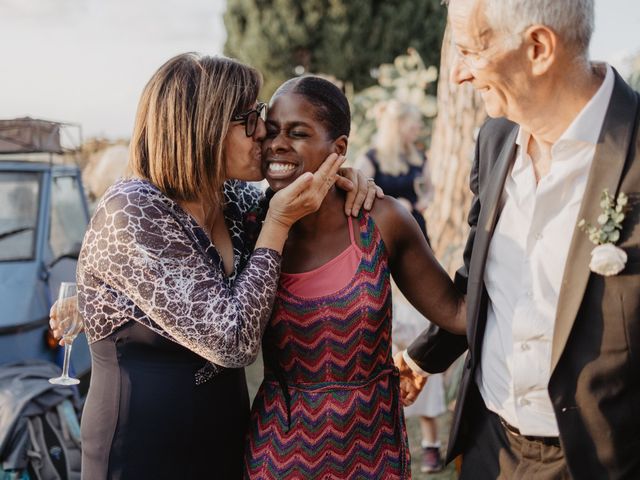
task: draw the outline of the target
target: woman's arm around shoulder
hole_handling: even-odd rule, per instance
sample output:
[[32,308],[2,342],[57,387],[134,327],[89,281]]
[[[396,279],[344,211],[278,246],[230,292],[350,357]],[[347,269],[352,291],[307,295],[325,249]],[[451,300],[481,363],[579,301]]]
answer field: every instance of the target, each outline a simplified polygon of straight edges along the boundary
[[377,201],[371,213],[380,232],[389,256],[389,264],[393,278],[403,294],[416,309],[433,323],[453,333],[462,334],[466,333],[466,312],[463,295],[455,287],[451,279],[435,257],[414,218],[395,200],[389,197]]

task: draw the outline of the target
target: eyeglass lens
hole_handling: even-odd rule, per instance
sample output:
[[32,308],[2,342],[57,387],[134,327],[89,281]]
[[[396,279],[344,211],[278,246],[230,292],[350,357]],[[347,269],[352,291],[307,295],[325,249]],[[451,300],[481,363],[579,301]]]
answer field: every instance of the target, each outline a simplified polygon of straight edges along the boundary
[[251,111],[247,113],[245,128],[245,132],[247,136],[253,136],[256,130],[259,117],[265,120],[266,118],[266,104],[259,104],[256,109]]
[[246,118],[245,130],[246,136],[250,137],[254,134],[257,126],[258,112],[254,110],[254,111],[249,112]]

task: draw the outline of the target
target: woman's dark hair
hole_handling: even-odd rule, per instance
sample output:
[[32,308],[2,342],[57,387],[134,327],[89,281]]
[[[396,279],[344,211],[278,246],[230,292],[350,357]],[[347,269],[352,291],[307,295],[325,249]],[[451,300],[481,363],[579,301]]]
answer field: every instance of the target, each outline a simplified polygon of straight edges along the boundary
[[278,96],[285,93],[294,93],[302,96],[310,103],[316,107],[315,115],[318,121],[322,122],[326,128],[332,140],[344,135],[348,137],[350,132],[351,118],[349,103],[343,92],[333,83],[323,78],[315,76],[303,76],[290,79],[281,85],[272,96],[272,101]]

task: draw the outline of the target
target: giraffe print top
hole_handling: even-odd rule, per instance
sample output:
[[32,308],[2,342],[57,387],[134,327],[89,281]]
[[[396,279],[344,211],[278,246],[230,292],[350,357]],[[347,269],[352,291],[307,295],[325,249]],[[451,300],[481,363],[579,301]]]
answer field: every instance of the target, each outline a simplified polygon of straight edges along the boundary
[[133,320],[200,355],[216,365],[208,365],[209,372],[202,372],[204,382],[214,374],[217,367],[239,368],[251,363],[258,354],[261,338],[272,309],[280,271],[280,255],[274,250],[263,248],[253,249],[250,232],[254,234],[259,228],[256,212],[262,193],[256,188],[239,181],[228,181],[225,185],[225,219],[230,230],[234,252],[234,275],[225,276],[221,258],[202,228],[175,202],[146,180],[126,179],[116,183],[107,191],[97,207],[85,236],[78,264],[79,307],[89,344],[103,339],[127,322]]

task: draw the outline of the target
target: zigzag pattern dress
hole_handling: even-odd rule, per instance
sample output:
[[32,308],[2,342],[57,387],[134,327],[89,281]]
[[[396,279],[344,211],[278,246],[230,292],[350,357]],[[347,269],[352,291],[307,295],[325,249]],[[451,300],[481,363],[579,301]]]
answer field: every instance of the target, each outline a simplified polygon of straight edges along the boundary
[[[245,477],[252,479],[410,479],[410,459],[403,413],[400,401],[397,371],[393,364],[390,345],[392,309],[388,259],[384,244],[372,218],[365,213],[359,218],[360,246],[355,243],[350,219],[351,245],[342,254],[315,270],[301,274],[282,274],[271,321],[263,338],[263,353],[265,361],[265,378],[254,401],[245,453]],[[287,278],[296,275],[335,279],[350,255],[349,250],[359,257],[352,263],[355,268],[343,283],[334,286],[334,293],[310,297],[307,290],[304,297]]]

